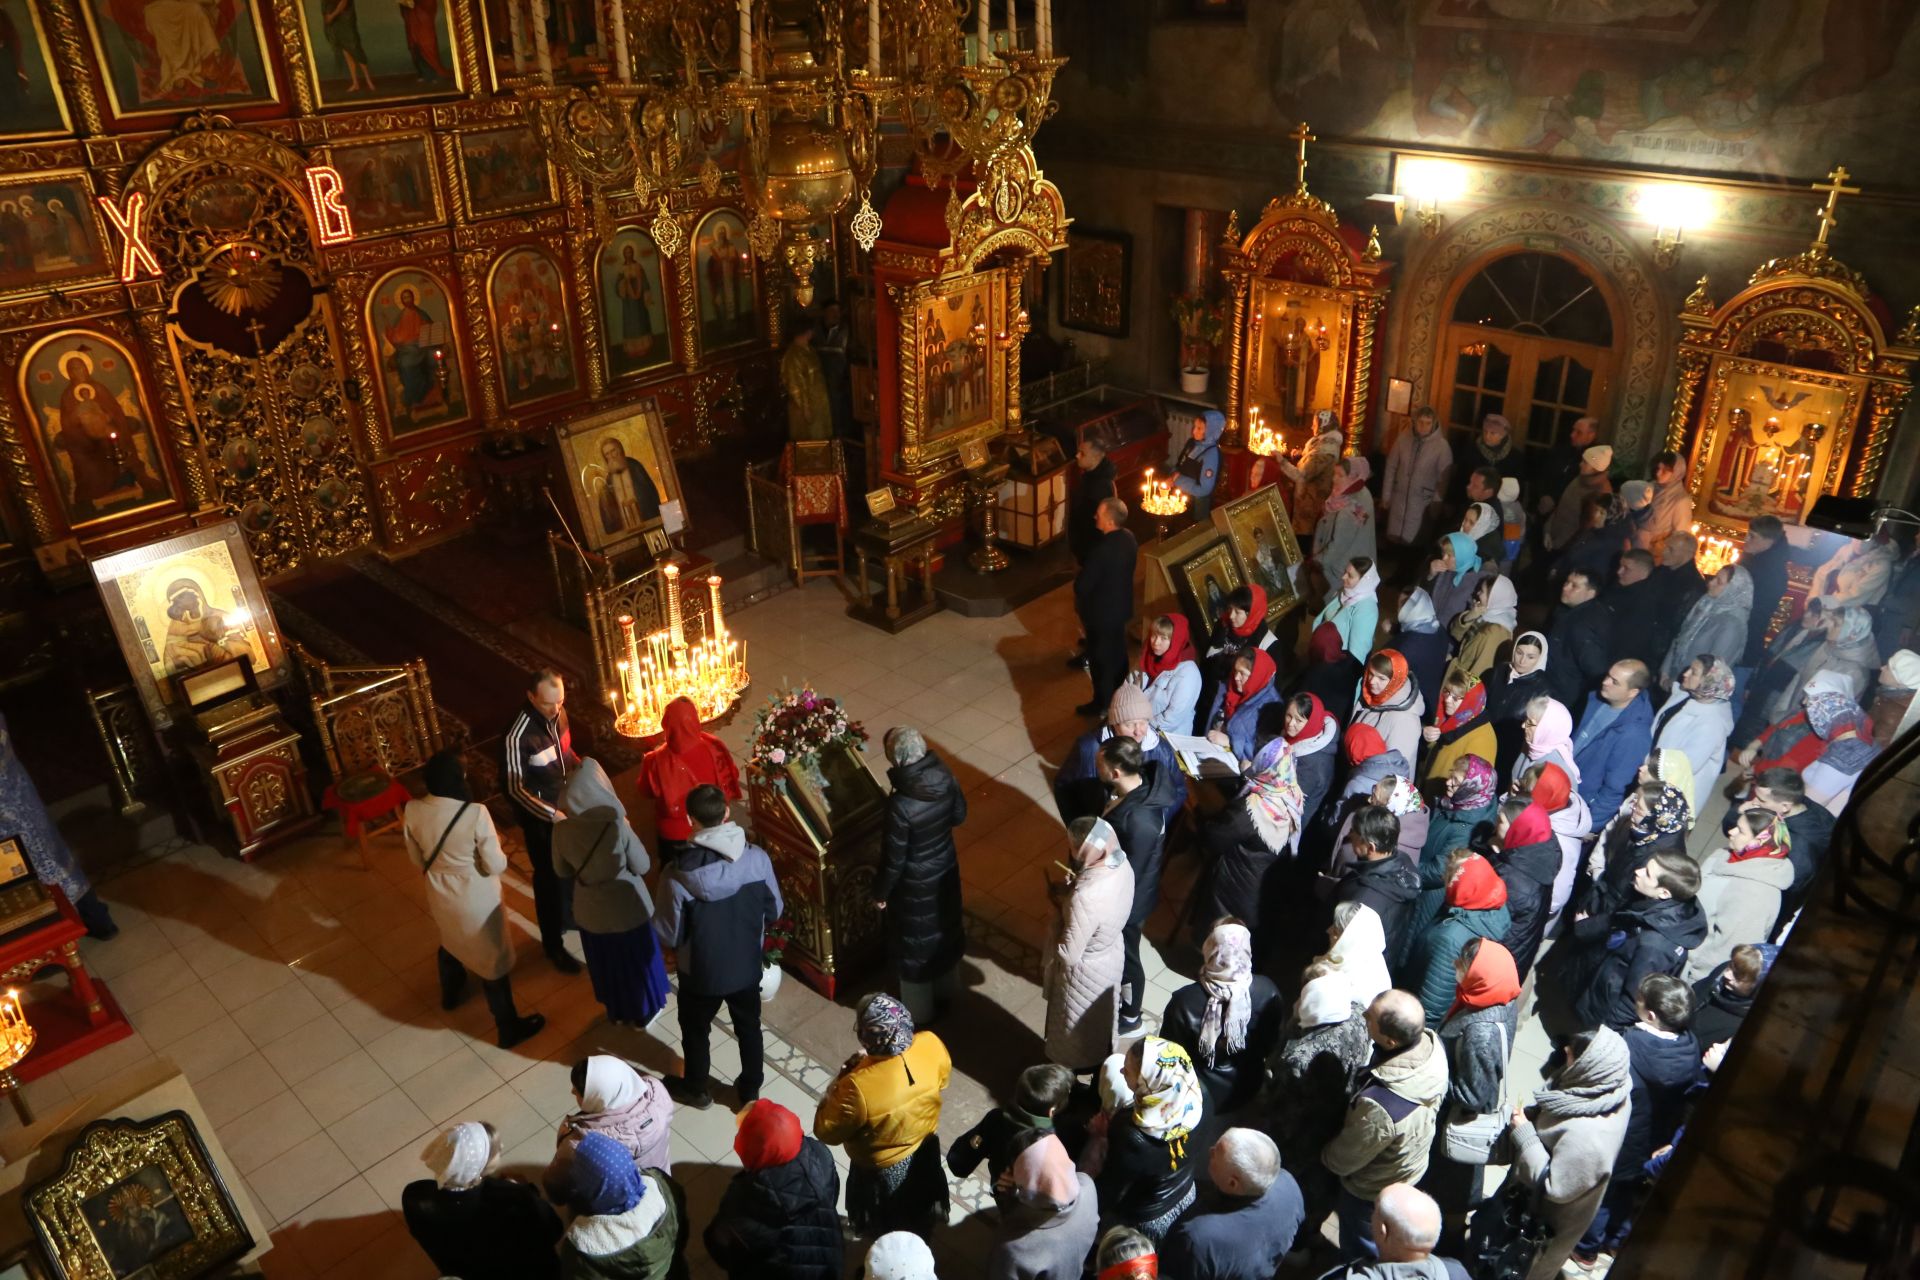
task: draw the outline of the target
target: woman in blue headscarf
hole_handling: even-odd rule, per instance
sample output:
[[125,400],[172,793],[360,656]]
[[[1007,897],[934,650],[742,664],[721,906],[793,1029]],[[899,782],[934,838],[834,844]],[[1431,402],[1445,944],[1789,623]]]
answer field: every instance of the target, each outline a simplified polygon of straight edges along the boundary
[[1190,497],[1192,514],[1203,519],[1210,509],[1210,499],[1217,482],[1221,459],[1220,442],[1225,426],[1225,417],[1219,410],[1208,410],[1194,423],[1190,437],[1168,458],[1168,467],[1173,473],[1172,486]]
[[684,1192],[662,1169],[639,1170],[627,1148],[598,1132],[587,1132],[576,1147],[570,1171],[569,1208],[574,1216],[558,1248],[562,1280],[663,1280],[669,1274],[684,1273],[683,1258],[688,1232]]
[[1483,576],[1481,556],[1473,538],[1462,532],[1447,533],[1440,541],[1439,553],[1431,563],[1432,576],[1426,588],[1442,629],[1450,628],[1456,617],[1471,605],[1475,593]]

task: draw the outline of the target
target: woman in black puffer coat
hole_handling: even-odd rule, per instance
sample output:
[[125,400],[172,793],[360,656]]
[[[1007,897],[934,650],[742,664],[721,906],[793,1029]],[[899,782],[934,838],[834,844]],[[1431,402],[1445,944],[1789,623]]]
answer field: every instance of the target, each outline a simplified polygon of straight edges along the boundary
[[732,1280],[838,1280],[843,1272],[843,1239],[837,1212],[839,1176],[830,1152],[820,1141],[804,1134],[798,1119],[789,1109],[761,1098],[742,1114],[733,1144],[744,1170],[733,1176],[703,1237],[708,1253]]
[[961,880],[953,831],[968,815],[964,793],[946,765],[929,750],[919,730],[896,726],[885,737],[892,794],[888,797],[882,845],[883,860],[875,885],[876,900],[883,909],[889,954],[897,969],[902,1001],[918,1026],[926,1026],[950,1004],[958,984],[957,968],[965,945]]

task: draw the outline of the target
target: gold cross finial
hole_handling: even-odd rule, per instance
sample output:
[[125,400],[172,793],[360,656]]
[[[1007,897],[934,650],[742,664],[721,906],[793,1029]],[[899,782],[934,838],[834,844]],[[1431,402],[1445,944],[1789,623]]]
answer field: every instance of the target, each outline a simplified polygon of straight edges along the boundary
[[1824,250],[1832,227],[1837,225],[1836,207],[1840,195],[1860,194],[1861,188],[1844,186],[1847,179],[1851,176],[1844,166],[1838,166],[1828,174],[1828,184],[1810,184],[1812,190],[1825,192],[1827,197],[1824,206],[1817,215],[1820,226],[1814,245],[1815,250]]
[[1305,194],[1307,190],[1305,174],[1308,163],[1306,156],[1306,147],[1308,142],[1317,140],[1306,122],[1302,120],[1288,136],[1296,142],[1297,148],[1296,166],[1297,165],[1296,194]]

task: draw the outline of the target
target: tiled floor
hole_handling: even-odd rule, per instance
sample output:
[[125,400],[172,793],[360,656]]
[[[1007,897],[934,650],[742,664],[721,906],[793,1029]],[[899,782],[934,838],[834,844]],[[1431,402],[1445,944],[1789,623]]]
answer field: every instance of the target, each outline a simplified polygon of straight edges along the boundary
[[[550,1158],[554,1124],[572,1108],[567,1068],[585,1052],[614,1052],[655,1073],[677,1070],[677,1029],[670,1013],[649,1034],[606,1025],[585,977],[561,978],[527,941],[532,907],[523,875],[508,878],[521,959],[514,975],[517,1001],[549,1019],[542,1035],[508,1053],[496,1049],[478,991],[450,1015],[438,1008],[434,930],[423,909],[423,886],[392,838],[377,842],[372,872],[335,836],[315,837],[242,865],[205,848],[179,847],[102,885],[124,930],[112,943],[87,945],[88,960],[126,1008],[137,1034],[28,1087],[42,1111],[153,1053],[169,1056],[195,1085],[246,1187],[276,1227],[265,1268],[272,1277],[433,1277],[434,1269],[406,1236],[397,1211],[401,1187],[426,1173],[417,1152],[448,1121],[485,1118],[500,1130],[510,1168],[531,1174]],[[1064,590],[1002,620],[940,614],[895,638],[846,619],[836,587],[819,581],[732,617],[758,681],[749,704],[720,735],[740,752],[759,698],[802,681],[841,698],[877,740],[893,724],[917,724],[966,785],[971,815],[961,833],[962,872],[973,922],[965,1000],[942,1028],[958,1065],[942,1128],[948,1138],[974,1123],[1022,1065],[1040,1060],[1042,1006],[1034,957],[1048,905],[1035,880],[1064,847],[1047,780],[1083,723],[1072,714],[1087,685],[1061,668],[1075,630]],[[772,1072],[766,1094],[811,1120],[814,1101],[853,1044],[850,1013],[790,980],[766,1012]],[[674,1173],[686,1184],[695,1228],[704,1223],[733,1169],[731,1114],[720,1106],[675,1117]],[[951,1275],[976,1271],[986,1229],[976,1220],[941,1241]],[[1185,982],[1148,946],[1149,1011]],[[1533,1030],[1516,1045],[1517,1079],[1535,1081],[1546,1042]],[[956,1189],[956,1224],[985,1200],[978,1181]],[[731,1040],[716,1044],[716,1080],[731,1080],[738,1058]],[[714,1275],[695,1234],[694,1272]]]

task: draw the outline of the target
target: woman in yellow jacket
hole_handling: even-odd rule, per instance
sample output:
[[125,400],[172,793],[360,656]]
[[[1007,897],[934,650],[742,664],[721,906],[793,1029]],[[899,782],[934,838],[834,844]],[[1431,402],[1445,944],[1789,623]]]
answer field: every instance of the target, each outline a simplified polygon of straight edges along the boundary
[[1425,779],[1445,781],[1457,760],[1470,754],[1491,761],[1497,753],[1497,739],[1487,712],[1487,692],[1480,680],[1471,673],[1456,667],[1449,670],[1443,682],[1439,709],[1434,723],[1422,729],[1426,764],[1420,775]]
[[856,1030],[864,1051],[851,1056],[820,1101],[815,1120],[815,1136],[824,1144],[845,1146],[848,1155],[847,1214],[856,1234],[869,1238],[904,1229],[925,1237],[946,1221],[950,1202],[937,1132],[943,1093],[951,1076],[951,1059],[942,1041],[930,1031],[916,1031],[906,1007],[889,995],[869,995],[858,1007]]

